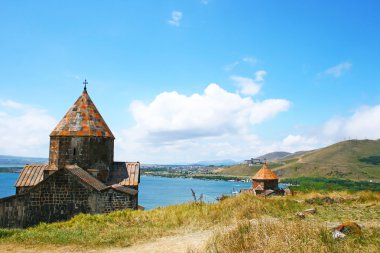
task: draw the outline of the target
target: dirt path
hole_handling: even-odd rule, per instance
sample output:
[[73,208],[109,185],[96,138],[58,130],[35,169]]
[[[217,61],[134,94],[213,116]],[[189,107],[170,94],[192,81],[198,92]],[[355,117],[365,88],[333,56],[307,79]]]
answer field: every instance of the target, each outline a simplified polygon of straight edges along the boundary
[[39,246],[27,247],[22,247],[15,245],[0,245],[0,252],[5,252],[9,253],[13,252],[22,253],[33,253],[37,252],[41,253],[54,252],[60,253],[75,252],[87,252],[116,253],[165,253],[169,252],[174,253],[186,253],[190,249],[200,249],[204,247],[207,241],[213,233],[213,230],[205,230],[203,231],[193,232],[181,235],[172,236],[164,237],[158,239],[150,242],[134,245],[130,247],[126,248],[117,248],[95,249],[88,249],[74,248],[71,246],[57,247],[51,246],[37,247]]
[[164,237],[152,242],[136,245],[126,248],[114,248],[102,251],[102,252],[107,253],[138,253],[165,253],[169,252],[176,253],[184,253],[191,249],[199,249],[203,248],[208,240],[212,234],[213,230],[206,230],[204,231],[196,232],[183,235],[172,236],[168,237]]

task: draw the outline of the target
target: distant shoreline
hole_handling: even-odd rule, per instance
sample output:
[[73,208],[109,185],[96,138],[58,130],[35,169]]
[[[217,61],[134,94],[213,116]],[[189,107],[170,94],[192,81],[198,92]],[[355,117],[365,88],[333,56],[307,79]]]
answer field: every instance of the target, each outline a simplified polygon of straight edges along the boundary
[[21,167],[10,166],[12,167],[0,167],[0,173],[20,173],[22,171],[23,167],[19,166]]
[[143,172],[142,175],[149,176],[154,176],[170,178],[175,178],[194,179],[206,180],[223,181],[230,181],[243,182],[247,182],[248,178],[244,177],[231,176],[217,175],[201,175],[197,174],[193,175],[189,174],[167,173],[147,172]]

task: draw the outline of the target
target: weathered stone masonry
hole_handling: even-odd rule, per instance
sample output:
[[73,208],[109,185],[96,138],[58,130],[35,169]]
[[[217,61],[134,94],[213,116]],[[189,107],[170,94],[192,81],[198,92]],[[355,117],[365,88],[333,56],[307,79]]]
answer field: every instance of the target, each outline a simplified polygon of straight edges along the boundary
[[63,220],[70,218],[79,213],[88,213],[92,214],[99,213],[105,213],[128,208],[135,209],[137,208],[136,196],[123,193],[111,188],[106,188],[102,191],[98,191],[92,187],[82,182],[79,178],[72,174],[67,170],[59,170],[48,178],[45,182],[22,194],[6,198],[0,199],[0,224],[4,227],[26,227],[35,225],[41,222],[51,222]]
[[25,166],[16,183],[16,195],[0,199],[0,227],[16,227],[23,228],[39,224],[41,222],[50,222],[66,220],[80,213],[105,213],[117,210],[138,208],[138,187],[140,180],[140,163],[136,162],[132,163],[114,162],[114,136],[106,124],[85,90],[50,135],[49,164],[35,164]]
[[90,172],[100,180],[105,181],[107,180],[108,173],[113,164],[114,143],[114,139],[110,138],[94,137],[61,137],[51,136],[50,141],[49,163],[52,168],[61,168],[67,165],[77,164],[79,167],[92,171]]

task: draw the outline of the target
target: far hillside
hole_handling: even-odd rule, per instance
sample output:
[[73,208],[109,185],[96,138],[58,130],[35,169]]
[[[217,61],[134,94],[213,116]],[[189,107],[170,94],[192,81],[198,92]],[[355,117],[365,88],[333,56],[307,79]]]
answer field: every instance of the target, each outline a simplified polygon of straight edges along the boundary
[[271,161],[276,161],[281,159],[290,155],[292,155],[292,153],[280,151],[276,152],[273,152],[254,158],[257,159]]
[[[320,149],[308,152],[299,152],[285,157],[276,162],[269,163],[269,167],[275,171],[282,178],[307,177],[324,177],[339,178],[357,180],[372,180],[378,182],[380,181],[380,140],[351,140],[342,142]],[[260,166],[254,166],[250,167],[244,164],[226,167],[218,170],[218,173],[226,175],[243,176],[250,176],[257,172]]]
[[0,169],[1,167],[6,168],[17,168],[22,167],[26,164],[45,163],[47,163],[48,158],[42,158],[24,157],[16,156],[0,155]]

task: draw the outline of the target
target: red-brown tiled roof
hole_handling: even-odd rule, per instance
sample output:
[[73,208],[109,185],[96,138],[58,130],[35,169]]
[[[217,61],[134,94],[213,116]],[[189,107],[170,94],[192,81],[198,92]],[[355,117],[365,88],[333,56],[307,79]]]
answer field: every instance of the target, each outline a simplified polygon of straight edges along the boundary
[[80,178],[82,181],[96,189],[96,190],[100,191],[107,188],[108,187],[96,178],[83,169],[76,165],[66,165],[65,168],[66,169],[72,174]]
[[134,189],[120,185],[121,184],[115,184],[111,186],[109,186],[109,187],[117,191],[118,191],[132,195],[137,195],[138,191]]
[[279,178],[273,171],[268,168],[266,164],[264,164],[262,168],[252,177],[252,179],[257,180],[278,180]]
[[138,162],[114,162],[113,168],[110,171],[109,179],[107,183],[107,185],[118,184],[125,186],[138,186],[140,181],[140,163]]
[[140,181],[140,163],[133,163],[129,162],[128,164],[127,162],[127,169],[129,177],[124,179],[121,183],[120,181],[120,185],[127,186],[138,186]]
[[[121,192],[127,193],[133,195],[137,195],[138,191],[134,189],[125,186],[138,186],[139,180],[139,163],[119,163],[119,165],[124,164],[126,169],[126,174],[132,176],[128,177],[129,176],[124,177],[124,180],[119,180],[124,184],[115,184],[108,186],[103,183],[86,171],[76,165],[66,165],[65,168],[69,173],[78,177],[81,181],[99,191],[105,190],[111,188]],[[32,164],[30,165],[26,165],[22,171],[15,185],[17,187],[33,187],[40,183],[43,179],[44,170],[49,170],[49,164]]]
[[43,180],[43,174],[45,169],[46,171],[49,167],[48,164],[32,164],[28,165],[25,165],[18,178],[15,184],[16,187],[31,187],[36,185],[41,181]]
[[105,137],[114,138],[114,136],[94,104],[85,89],[82,94],[51,133],[50,136],[88,136]]

